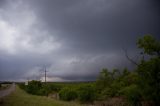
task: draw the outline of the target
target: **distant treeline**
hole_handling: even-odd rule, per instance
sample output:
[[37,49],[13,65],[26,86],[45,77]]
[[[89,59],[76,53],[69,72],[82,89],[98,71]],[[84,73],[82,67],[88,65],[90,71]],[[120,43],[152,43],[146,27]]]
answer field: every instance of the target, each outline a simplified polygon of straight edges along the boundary
[[[27,87],[23,84],[20,84],[20,87],[29,93],[37,95],[46,95],[46,96],[52,93],[58,93],[61,100],[69,101],[74,100],[80,101],[82,103],[92,103],[95,101],[101,101],[112,100],[112,98],[120,99],[118,105],[121,106],[128,106],[126,105],[135,106],[142,106],[140,105],[147,106],[160,106],[160,41],[156,40],[153,36],[149,35],[146,35],[142,38],[138,39],[137,44],[138,48],[142,50],[139,55],[140,57],[140,61],[136,62],[131,59],[128,56],[126,52],[127,59],[137,66],[135,70],[127,70],[129,69],[125,68],[122,70],[117,69],[109,70],[106,68],[102,69],[96,81],[95,82],[83,83],[76,84],[74,83],[67,83],[69,84],[61,83],[51,83],[43,84],[39,81],[30,81]],[[145,59],[146,56],[150,58]]]
[[0,84],[12,84],[14,82],[10,81],[0,81]]

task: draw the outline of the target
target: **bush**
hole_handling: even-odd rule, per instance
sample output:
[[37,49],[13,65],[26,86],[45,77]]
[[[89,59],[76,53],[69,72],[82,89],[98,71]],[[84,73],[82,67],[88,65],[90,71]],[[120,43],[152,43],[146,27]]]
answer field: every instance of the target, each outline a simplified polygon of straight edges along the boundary
[[29,93],[37,95],[40,95],[39,91],[42,87],[42,83],[39,81],[38,81],[32,80],[34,81],[30,81],[26,87],[26,91]]
[[140,92],[137,86],[138,85],[133,84],[129,86],[128,86],[121,90],[122,94],[124,94],[124,95],[131,104],[131,105],[135,106],[139,106],[140,104],[140,96],[141,98]]
[[47,85],[49,86],[50,90],[54,91],[55,92],[59,92],[60,91],[62,87],[60,85],[52,84]]
[[49,90],[48,92],[45,88],[43,88],[39,89],[36,93],[36,95],[47,96],[49,94]]
[[63,100],[68,101],[75,100],[77,97],[77,92],[75,90],[67,88],[64,88],[60,90],[59,95],[60,99]]
[[90,86],[81,86],[78,90],[78,100],[82,103],[92,102],[96,99],[96,95],[94,87]]
[[29,82],[28,85],[23,84],[25,83],[20,83],[18,84],[20,88],[24,90],[28,93],[35,95],[49,96],[48,95],[49,93],[58,92],[61,88],[61,86],[53,84],[45,83],[47,84],[45,84],[40,81],[33,80]]
[[18,85],[21,89],[25,90],[26,87],[24,83],[19,83]]

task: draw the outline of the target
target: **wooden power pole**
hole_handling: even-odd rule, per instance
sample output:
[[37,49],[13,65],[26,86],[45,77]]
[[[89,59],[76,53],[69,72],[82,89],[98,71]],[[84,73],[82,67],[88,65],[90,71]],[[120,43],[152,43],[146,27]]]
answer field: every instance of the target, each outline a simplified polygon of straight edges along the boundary
[[46,72],[47,74],[46,65],[45,67],[45,71],[44,69],[45,73],[45,84],[46,82]]

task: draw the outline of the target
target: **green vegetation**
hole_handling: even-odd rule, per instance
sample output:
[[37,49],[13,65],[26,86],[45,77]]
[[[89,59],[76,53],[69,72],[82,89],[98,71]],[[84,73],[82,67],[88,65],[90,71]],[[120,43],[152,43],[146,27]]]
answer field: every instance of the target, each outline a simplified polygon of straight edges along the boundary
[[65,87],[67,88],[63,88],[59,93],[59,96],[61,100],[69,101],[74,100],[77,98],[77,94],[76,90],[69,88]]
[[21,89],[23,89],[28,93],[35,95],[48,96],[50,93],[57,92],[61,89],[61,86],[56,84],[49,83],[45,84],[40,81],[38,81],[32,80],[31,82],[30,80],[27,86],[22,83],[18,84]]
[[95,101],[102,101],[109,100],[112,98],[119,98],[124,102],[126,102],[125,105],[138,106],[145,105],[143,104],[158,106],[160,105],[160,51],[160,42],[154,38],[150,35],[147,35],[142,38],[139,39],[137,43],[138,48],[142,49],[142,51],[139,55],[142,57],[138,63],[130,59],[137,66],[135,70],[127,70],[129,69],[125,68],[122,70],[114,69],[109,71],[107,68],[103,69],[102,70],[99,75],[95,83],[57,83],[53,84],[49,83],[48,84],[44,84],[38,81],[31,81],[28,86],[20,85],[21,89],[22,88],[29,93],[37,95],[47,95],[54,92],[59,93],[60,98],[61,100],[70,101],[76,100],[82,103],[92,103]]
[[[83,85],[85,84],[81,85],[81,83],[79,86],[71,88],[67,87],[62,88],[59,93],[60,99],[62,100],[69,101],[73,100],[77,100],[81,103],[92,103],[96,98],[96,94],[95,87],[91,86],[91,84],[89,85]],[[93,83],[92,84],[93,86]]]
[[[136,70],[130,71],[129,72],[126,68],[122,71],[117,70],[109,71],[107,69],[103,69],[101,72],[99,77],[96,83],[97,87],[97,92],[99,92],[99,98],[104,99],[110,98],[114,97],[119,96],[126,98],[130,104],[134,106],[143,105],[144,102],[151,102],[150,106],[151,105],[155,105],[156,106],[160,105],[160,58],[160,42],[158,41],[150,35],[146,35],[138,40],[137,44],[139,48],[143,49],[142,53],[141,51],[142,58],[140,62],[136,64],[137,66]],[[147,56],[148,58],[146,59],[143,57]]]
[[93,86],[81,86],[81,87],[77,89],[78,99],[81,103],[93,103],[94,100],[96,100],[96,92]]
[[49,98],[48,98],[44,96],[38,96],[29,94],[25,92],[18,87],[17,87],[15,92],[14,92],[10,95],[4,98],[3,97],[3,102],[1,102],[0,106],[83,106],[79,104],[74,102],[67,102],[56,100]]
[[150,56],[150,59],[146,61],[147,60],[142,60],[140,64],[138,65],[137,72],[140,78],[139,82],[139,86],[142,92],[142,97],[143,95],[144,100],[150,100],[154,102],[156,106],[160,105],[160,73],[160,42],[155,39],[151,36],[144,36],[144,38],[140,39],[139,38],[138,45],[140,49],[141,47],[144,51],[144,55],[145,54]]
[[62,100],[68,101],[79,100],[81,103],[92,102],[95,100],[95,90],[93,86],[94,83],[93,82],[89,82],[83,83],[82,82],[76,83],[48,83],[46,84],[39,81],[38,81],[32,80],[34,81],[30,81],[26,87],[24,84],[19,84],[19,87],[23,89],[28,93],[35,95],[48,96],[50,94],[60,93],[59,94],[59,98]]

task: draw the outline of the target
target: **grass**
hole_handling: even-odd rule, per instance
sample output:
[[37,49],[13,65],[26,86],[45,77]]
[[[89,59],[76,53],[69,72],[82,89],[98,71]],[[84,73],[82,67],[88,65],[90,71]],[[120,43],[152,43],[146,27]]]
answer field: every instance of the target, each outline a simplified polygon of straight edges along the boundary
[[31,95],[27,93],[21,89],[17,86],[16,85],[16,90],[11,94],[10,95],[3,98],[3,101],[1,98],[2,103],[1,101],[0,106],[83,106],[75,102],[66,102],[58,100],[53,100],[53,99],[42,96]]

